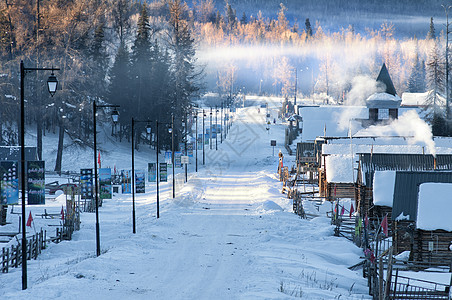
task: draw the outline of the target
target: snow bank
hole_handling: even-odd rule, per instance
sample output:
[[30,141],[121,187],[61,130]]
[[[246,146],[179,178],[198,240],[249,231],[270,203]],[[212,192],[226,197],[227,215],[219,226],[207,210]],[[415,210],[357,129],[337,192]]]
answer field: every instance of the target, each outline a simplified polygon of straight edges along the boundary
[[435,230],[440,229],[448,231],[452,231],[451,213],[452,211],[452,200],[449,195],[452,195],[452,183],[422,183],[419,188],[418,204],[417,223],[417,228],[424,230]]
[[373,187],[373,201],[375,205],[379,206],[383,206],[392,207],[393,205],[393,199],[395,179],[396,171],[376,171],[374,176]]
[[260,209],[266,211],[283,211],[283,208],[274,202],[270,200],[266,200],[260,207]]
[[354,183],[354,178],[352,156],[348,155],[331,155],[326,157],[325,163],[326,169],[326,174],[327,182],[344,183]]

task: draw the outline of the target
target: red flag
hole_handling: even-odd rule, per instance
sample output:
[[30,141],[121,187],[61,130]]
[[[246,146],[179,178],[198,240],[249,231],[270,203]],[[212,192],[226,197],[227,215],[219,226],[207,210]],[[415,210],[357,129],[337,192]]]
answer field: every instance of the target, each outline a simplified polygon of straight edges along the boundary
[[388,223],[387,214],[382,221],[380,227],[381,225],[382,230],[386,237],[388,236]]
[[354,212],[354,208],[353,203],[351,205],[349,217],[351,218]]
[[27,227],[31,227],[31,224],[33,220],[32,216],[31,211],[30,211],[28,219],[26,225]]
[[345,213],[345,209],[346,208],[342,207],[341,212],[341,216]]
[[98,163],[100,169],[101,167],[101,159],[100,150],[98,153]]
[[64,214],[64,210],[62,205],[61,214],[61,218],[64,222],[64,216],[65,218]]
[[334,195],[336,198],[336,184],[334,187]]
[[367,214],[366,213],[364,221],[366,228],[368,226],[369,222]]

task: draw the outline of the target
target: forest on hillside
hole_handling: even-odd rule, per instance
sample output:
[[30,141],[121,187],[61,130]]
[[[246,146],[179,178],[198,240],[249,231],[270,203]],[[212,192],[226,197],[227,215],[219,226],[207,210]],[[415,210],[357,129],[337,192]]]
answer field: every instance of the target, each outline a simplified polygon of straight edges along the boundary
[[[175,116],[176,146],[185,136],[183,124],[192,113],[194,101],[207,92],[217,92],[226,104],[238,93],[275,94],[290,99],[296,94],[317,97],[336,103],[359,103],[365,95],[353,98],[350,92],[357,80],[368,82],[375,79],[382,64],[386,64],[398,93],[430,91],[432,103],[436,103],[437,95],[445,95],[445,52],[446,38],[443,24],[430,17],[422,23],[424,35],[399,37],[397,28],[393,23],[385,21],[375,27],[367,27],[369,21],[358,24],[364,30],[357,30],[355,25],[343,22],[327,29],[322,22],[303,14],[304,9],[331,11],[340,14],[367,16],[360,13],[363,9],[355,0],[349,3],[323,0],[303,6],[302,2],[286,1],[275,6],[273,1],[258,2],[248,1],[215,2],[211,0],[195,0],[187,3],[176,0],[160,0],[148,2],[121,0],[84,1],[16,0],[0,2],[0,133],[0,145],[17,145],[19,124],[19,63],[22,59],[27,67],[59,67],[60,71],[55,72],[60,84],[55,96],[50,98],[45,88],[46,72],[31,72],[26,75],[25,87],[27,131],[35,131],[38,154],[42,153],[42,135],[59,132],[58,158],[55,170],[60,171],[64,137],[73,145],[92,148],[92,103],[121,105],[119,126],[112,126],[112,137],[119,140],[130,139],[132,117],[139,120],[152,120],[167,123]],[[431,1],[399,2],[391,7],[389,1],[370,1],[365,1],[367,9],[386,16],[393,16],[392,9],[403,8],[406,13],[417,11],[441,13],[444,9]],[[144,123],[137,127],[136,144],[154,142],[152,136],[144,135]],[[169,135],[164,135],[160,142],[163,147],[170,147]],[[108,108],[104,114],[99,114],[99,121],[108,124]]]

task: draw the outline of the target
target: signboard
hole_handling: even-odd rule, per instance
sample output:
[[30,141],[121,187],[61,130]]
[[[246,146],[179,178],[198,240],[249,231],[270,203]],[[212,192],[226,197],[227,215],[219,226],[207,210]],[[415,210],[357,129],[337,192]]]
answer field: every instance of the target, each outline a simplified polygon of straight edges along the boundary
[[121,171],[122,185],[121,183],[122,189],[122,193],[125,194],[130,194],[131,192],[131,171],[129,170],[123,170]]
[[172,152],[170,151],[166,151],[165,154],[165,162],[168,166],[172,166]]
[[276,146],[276,140],[271,140],[271,146]]
[[160,177],[160,182],[167,182],[167,163],[160,163],[159,169]]
[[194,147],[194,143],[192,142],[191,142],[187,144],[187,154],[189,157],[193,157],[193,156],[194,150],[193,152]]
[[27,161],[27,181],[28,203],[30,205],[36,205],[45,204],[45,161]]
[[189,164],[189,156],[181,156],[181,163],[184,164]]
[[210,134],[206,133],[204,139],[204,143],[205,145],[209,145],[209,135]]
[[157,168],[156,163],[148,163],[148,182],[156,182],[157,174]]
[[179,143],[179,146],[180,152],[185,153],[185,143]]
[[112,183],[111,168],[100,168],[99,171],[99,188],[100,192],[99,195],[100,199],[112,199]]
[[138,170],[140,171],[135,171],[135,189],[136,193],[145,193],[145,171],[143,170]]
[[80,174],[81,195],[81,199],[92,199],[93,197],[93,170],[91,169],[81,169]]
[[18,161],[1,161],[0,164],[1,185],[0,186],[0,204],[5,205],[14,204],[18,204],[19,196],[19,191],[18,168]]
[[178,151],[176,151],[175,154],[175,159],[174,164],[175,162],[175,167],[180,168],[182,167],[181,160],[182,152]]

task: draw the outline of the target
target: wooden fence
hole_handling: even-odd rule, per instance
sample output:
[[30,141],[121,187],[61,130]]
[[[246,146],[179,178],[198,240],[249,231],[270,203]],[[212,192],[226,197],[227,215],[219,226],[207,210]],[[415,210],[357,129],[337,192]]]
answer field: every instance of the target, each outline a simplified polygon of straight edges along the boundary
[[[72,222],[67,222],[61,227],[56,227],[56,233],[55,237],[46,238],[46,231],[41,230],[40,232],[32,236],[27,239],[27,249],[26,253],[27,257],[27,260],[36,259],[42,250],[46,248],[47,243],[51,242],[58,243],[64,240],[70,240],[72,236],[74,230],[74,226],[70,224]],[[1,263],[0,267],[1,273],[7,273],[10,268],[16,268],[20,266],[22,262],[22,246],[20,242],[16,245],[12,245],[11,247],[4,247],[2,250],[2,254]]]

